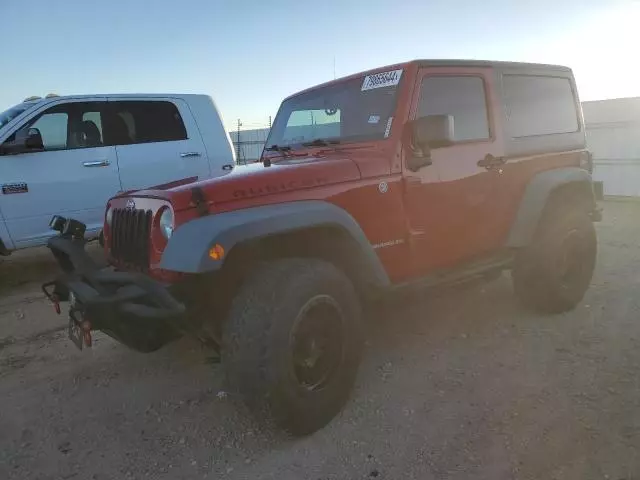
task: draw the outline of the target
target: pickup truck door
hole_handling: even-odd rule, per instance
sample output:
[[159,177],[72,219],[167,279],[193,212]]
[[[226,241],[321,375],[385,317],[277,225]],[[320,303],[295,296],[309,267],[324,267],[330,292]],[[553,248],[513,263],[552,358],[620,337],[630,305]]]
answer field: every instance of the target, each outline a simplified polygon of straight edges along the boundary
[[[505,217],[496,214],[502,207],[501,202],[508,201],[500,179],[502,171],[498,168],[486,168],[481,165],[484,158],[502,158],[503,144],[494,113],[499,106],[494,91],[494,73],[488,68],[441,68],[423,68],[419,73],[412,100],[411,119],[432,115],[452,115],[454,119],[454,145],[433,149],[431,153],[432,164],[413,172],[405,168],[405,201],[416,269],[420,273],[451,267],[497,248],[504,233],[504,226],[496,223]],[[410,155],[411,151],[405,151],[403,155]]]
[[[108,199],[121,189],[118,175],[115,147],[104,146],[103,130],[103,116],[106,98],[92,98],[91,101],[66,100],[43,107],[0,141],[0,206],[15,249],[43,244],[53,233],[48,226],[51,216],[57,214],[78,219],[86,224],[89,235],[96,235],[102,227],[105,205]],[[30,129],[36,129],[41,133],[43,150],[28,151],[20,144],[23,133]]]
[[141,99],[127,98],[110,98],[110,130],[113,134],[110,143],[115,145],[121,182],[124,190],[131,190],[150,187],[186,178],[195,177],[202,179],[210,177],[211,173],[206,151],[199,131],[187,104],[183,100],[166,98]]

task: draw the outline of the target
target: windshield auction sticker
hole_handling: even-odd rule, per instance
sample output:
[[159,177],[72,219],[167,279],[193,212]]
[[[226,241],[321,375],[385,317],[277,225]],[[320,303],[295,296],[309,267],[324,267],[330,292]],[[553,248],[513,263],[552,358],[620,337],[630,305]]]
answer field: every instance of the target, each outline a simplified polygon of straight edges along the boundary
[[365,91],[373,89],[394,86],[398,84],[400,80],[402,72],[402,69],[397,70],[367,75],[364,79],[361,89],[361,91]]

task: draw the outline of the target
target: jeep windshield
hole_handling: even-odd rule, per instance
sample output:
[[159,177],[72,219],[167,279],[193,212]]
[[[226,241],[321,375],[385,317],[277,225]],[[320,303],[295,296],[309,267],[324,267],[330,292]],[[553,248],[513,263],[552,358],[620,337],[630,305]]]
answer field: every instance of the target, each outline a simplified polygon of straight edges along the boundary
[[36,103],[21,103],[7,110],[0,113],[0,128],[7,124],[16,117],[21,114],[25,111],[33,107]]
[[266,150],[279,152],[314,146],[381,139],[388,136],[394,113],[402,70],[393,70],[364,76],[305,92],[285,100],[280,108],[266,143]]

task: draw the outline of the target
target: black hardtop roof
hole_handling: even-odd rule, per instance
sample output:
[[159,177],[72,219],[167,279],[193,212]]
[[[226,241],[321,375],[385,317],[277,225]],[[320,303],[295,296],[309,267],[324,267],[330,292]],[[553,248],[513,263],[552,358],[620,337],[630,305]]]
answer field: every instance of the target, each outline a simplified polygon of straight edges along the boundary
[[571,68],[566,66],[550,64],[519,62],[466,59],[416,59],[400,63],[382,66],[352,74],[347,76],[319,84],[297,92],[285,98],[285,100],[316,89],[322,87],[375,73],[393,70],[407,67],[416,64],[422,67],[454,67],[458,66],[463,67],[482,67],[508,69],[557,70],[567,72],[571,72]]

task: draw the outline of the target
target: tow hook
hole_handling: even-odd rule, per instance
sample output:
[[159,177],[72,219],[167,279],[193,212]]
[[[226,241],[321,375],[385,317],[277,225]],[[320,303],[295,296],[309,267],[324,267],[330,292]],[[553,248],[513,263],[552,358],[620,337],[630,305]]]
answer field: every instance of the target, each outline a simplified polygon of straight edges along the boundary
[[51,299],[54,310],[56,314],[60,315],[61,313],[61,308],[59,298],[56,294],[53,294]]
[[80,351],[85,347],[88,348],[92,347],[92,333],[91,335],[92,326],[91,322],[85,318],[83,313],[81,310],[71,307],[69,313],[68,336]]
[[83,332],[83,336],[84,346],[88,348],[92,347],[92,343],[91,324],[88,320],[83,320],[81,323],[81,328]]
[[[59,315],[61,312],[60,299],[57,293],[55,293],[55,282],[49,282],[44,284],[43,284],[41,288],[45,295],[49,300],[51,302],[55,312]],[[54,287],[54,291],[50,293],[48,290],[49,287]]]

